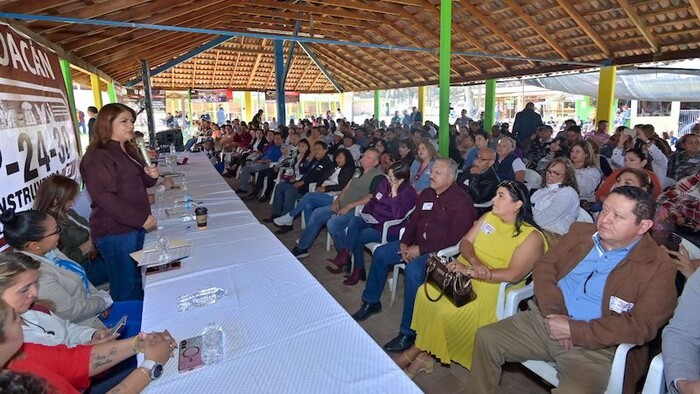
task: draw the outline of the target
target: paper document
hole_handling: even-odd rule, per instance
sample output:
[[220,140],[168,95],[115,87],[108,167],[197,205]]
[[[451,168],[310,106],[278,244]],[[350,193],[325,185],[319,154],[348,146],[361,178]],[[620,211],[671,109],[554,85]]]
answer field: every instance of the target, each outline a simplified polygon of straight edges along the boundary
[[379,223],[377,219],[375,218],[370,214],[364,213],[360,213],[361,217],[365,220],[366,223],[371,224],[377,224]]

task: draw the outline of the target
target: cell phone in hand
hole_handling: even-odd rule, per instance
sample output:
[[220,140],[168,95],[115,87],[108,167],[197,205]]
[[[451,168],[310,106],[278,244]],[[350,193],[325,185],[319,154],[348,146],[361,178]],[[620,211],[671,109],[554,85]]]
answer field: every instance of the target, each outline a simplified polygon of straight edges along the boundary
[[125,313],[117,323],[116,325],[115,325],[111,328],[109,336],[112,336],[119,332],[121,329],[125,324],[127,320],[128,317]]
[[682,237],[674,233],[670,233],[665,244],[666,248],[670,250],[677,251],[675,252],[679,251],[679,248],[682,241]]
[[178,370],[180,373],[193,370],[202,367],[203,365],[201,350],[202,346],[202,335],[184,340],[180,342],[179,351]]

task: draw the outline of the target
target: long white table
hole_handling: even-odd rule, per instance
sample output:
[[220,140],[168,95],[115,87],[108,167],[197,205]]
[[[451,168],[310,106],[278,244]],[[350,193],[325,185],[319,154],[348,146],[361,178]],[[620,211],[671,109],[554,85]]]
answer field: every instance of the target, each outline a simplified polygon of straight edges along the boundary
[[[176,169],[186,174],[189,191],[195,202],[202,202],[209,210],[209,221],[207,230],[198,230],[194,222],[183,222],[178,218],[159,218],[170,238],[184,239],[194,244],[193,254],[183,261],[181,269],[145,277],[145,294],[142,329],[147,332],[167,329],[179,340],[199,335],[208,322],[216,322],[224,328],[226,355],[223,362],[181,374],[177,370],[177,357],[166,364],[162,378],[149,384],[147,392],[180,393],[198,392],[219,393],[339,393],[361,392],[384,393],[419,393],[419,389],[270,231],[259,222],[201,154],[191,154],[189,163]],[[215,304],[182,312],[177,311],[178,297],[211,287],[220,287],[229,291],[229,295]],[[148,234],[146,246],[154,241],[153,234]],[[178,192],[166,191],[166,198],[171,197]]]

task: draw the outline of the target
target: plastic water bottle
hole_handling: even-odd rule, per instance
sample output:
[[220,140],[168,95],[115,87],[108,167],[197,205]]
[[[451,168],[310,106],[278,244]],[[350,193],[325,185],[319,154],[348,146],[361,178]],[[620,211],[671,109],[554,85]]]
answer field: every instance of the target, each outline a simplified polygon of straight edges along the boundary
[[205,328],[202,334],[202,345],[203,347],[202,360],[205,365],[211,365],[221,361],[224,357],[224,333],[222,327],[214,322],[210,322]]
[[164,228],[161,226],[159,226],[156,233],[156,249],[158,256],[159,264],[165,264],[169,263],[169,252],[168,254],[169,241],[166,235]]
[[171,155],[176,154],[176,149],[174,143],[169,146],[169,151]]

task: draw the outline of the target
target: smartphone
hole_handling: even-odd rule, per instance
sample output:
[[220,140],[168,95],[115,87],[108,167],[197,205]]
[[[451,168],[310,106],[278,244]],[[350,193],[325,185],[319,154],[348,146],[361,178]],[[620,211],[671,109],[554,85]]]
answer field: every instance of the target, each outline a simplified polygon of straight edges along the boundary
[[180,341],[179,352],[178,371],[181,373],[199,368],[203,366],[201,351],[202,341],[202,335],[184,340]]
[[121,330],[121,328],[125,325],[128,316],[126,314],[121,317],[121,318],[111,329],[109,336],[115,335],[115,334]]
[[666,248],[673,251],[679,251],[679,248],[682,241],[682,237],[674,233],[670,233],[665,243]]

